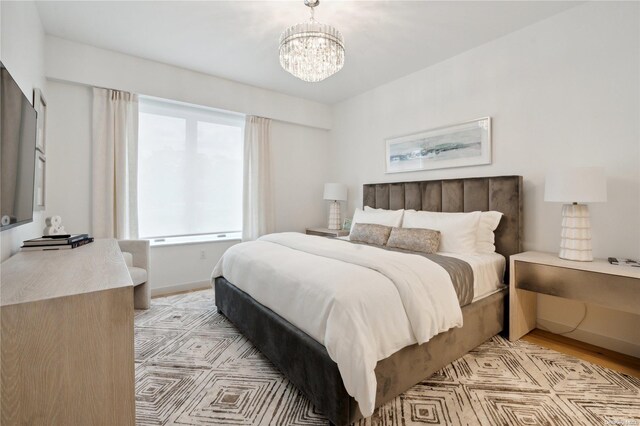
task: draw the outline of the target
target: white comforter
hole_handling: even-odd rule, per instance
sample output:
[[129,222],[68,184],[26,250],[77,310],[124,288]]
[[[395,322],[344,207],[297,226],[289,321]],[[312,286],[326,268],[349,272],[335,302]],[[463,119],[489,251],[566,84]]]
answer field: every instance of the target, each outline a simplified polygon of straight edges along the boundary
[[374,371],[377,362],[408,345],[427,342],[432,337],[453,327],[462,327],[462,313],[449,275],[442,267],[422,256],[383,250],[373,247],[353,244],[343,241],[294,233],[269,234],[255,241],[238,244],[229,249],[214,268],[211,279],[221,276],[299,328],[326,347],[329,355],[337,364],[347,392],[355,398],[364,417],[373,414],[376,392],[376,379]]

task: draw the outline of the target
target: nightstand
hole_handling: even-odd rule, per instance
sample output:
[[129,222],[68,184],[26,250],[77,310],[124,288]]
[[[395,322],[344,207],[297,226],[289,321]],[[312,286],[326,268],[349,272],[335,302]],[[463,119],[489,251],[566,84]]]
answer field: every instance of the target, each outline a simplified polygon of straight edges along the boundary
[[331,237],[336,237],[347,236],[350,232],[346,230],[331,230],[327,228],[317,227],[312,228],[306,228],[306,235],[313,235]]
[[515,341],[536,327],[537,294],[544,294],[591,303],[617,310],[636,314],[640,313],[640,267],[610,265],[606,259],[596,259],[592,262],[580,262],[561,259],[554,253],[535,252],[531,251],[510,256],[509,311],[509,340]]

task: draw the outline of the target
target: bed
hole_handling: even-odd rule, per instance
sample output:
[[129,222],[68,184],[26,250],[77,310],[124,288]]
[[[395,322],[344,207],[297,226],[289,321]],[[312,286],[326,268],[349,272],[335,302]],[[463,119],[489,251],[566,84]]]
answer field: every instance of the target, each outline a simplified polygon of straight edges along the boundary
[[[363,417],[359,404],[347,391],[337,364],[333,360],[325,346],[305,332],[266,306],[222,276],[216,276],[214,282],[217,309],[230,320],[333,424],[342,425],[351,423]],[[449,212],[498,211],[504,215],[495,233],[496,252],[506,257],[521,251],[522,223],[522,177],[518,176],[490,177],[395,183],[367,184],[363,186],[363,206],[393,210],[406,209]],[[375,364],[375,407],[382,405],[498,333],[504,330],[506,309],[506,289],[502,288],[463,306],[461,310],[463,325],[438,334],[423,344],[412,344],[396,351]],[[328,251],[341,242],[326,242]],[[503,282],[507,282],[508,272],[506,262]]]

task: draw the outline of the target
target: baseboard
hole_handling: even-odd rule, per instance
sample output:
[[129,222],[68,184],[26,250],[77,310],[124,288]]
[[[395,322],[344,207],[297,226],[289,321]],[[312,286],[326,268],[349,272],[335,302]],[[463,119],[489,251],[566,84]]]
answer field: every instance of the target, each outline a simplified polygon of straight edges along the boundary
[[[636,357],[640,357],[640,345],[638,344],[613,338],[603,335],[579,329],[576,330],[564,336],[597,346],[621,353]],[[539,318],[537,318],[537,324],[541,329],[553,332],[564,332],[570,330],[573,326]]]
[[199,281],[179,284],[161,287],[151,289],[151,297],[155,297],[174,293],[197,290],[208,289],[212,288],[211,283],[208,279],[204,281]]

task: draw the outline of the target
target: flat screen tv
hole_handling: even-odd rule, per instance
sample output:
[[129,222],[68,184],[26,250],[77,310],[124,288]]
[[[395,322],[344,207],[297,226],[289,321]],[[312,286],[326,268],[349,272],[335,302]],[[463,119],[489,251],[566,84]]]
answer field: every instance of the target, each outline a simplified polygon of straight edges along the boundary
[[0,220],[0,231],[33,221],[34,189],[34,182],[36,158],[35,152],[36,142],[36,111],[2,63],[0,61]]

